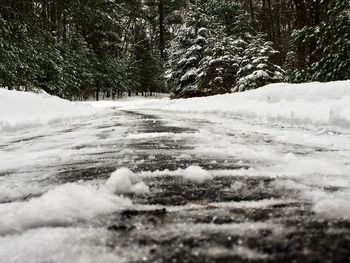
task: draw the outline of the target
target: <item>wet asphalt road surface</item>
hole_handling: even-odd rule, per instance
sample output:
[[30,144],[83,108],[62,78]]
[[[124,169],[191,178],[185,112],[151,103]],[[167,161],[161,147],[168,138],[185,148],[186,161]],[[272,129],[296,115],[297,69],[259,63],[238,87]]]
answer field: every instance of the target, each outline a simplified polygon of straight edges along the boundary
[[[157,262],[161,263],[180,262],[337,262],[350,262],[350,222],[345,220],[333,220],[321,218],[314,213],[310,202],[300,197],[298,191],[281,187],[283,178],[257,177],[240,175],[234,176],[215,176],[213,180],[202,183],[188,181],[180,176],[168,175],[164,173],[143,176],[143,181],[151,188],[148,194],[132,194],[126,195],[134,202],[132,208],[119,211],[95,221],[86,223],[91,227],[100,227],[108,229],[109,235],[105,242],[105,246],[116,253],[123,251],[122,256],[126,262]],[[130,120],[128,132],[144,134],[167,133],[182,135],[172,138],[168,136],[158,137],[144,136],[134,140],[120,140],[104,147],[104,150],[93,154],[85,161],[55,165],[47,168],[43,165],[42,170],[49,169],[54,176],[49,179],[56,184],[99,179],[107,179],[113,171],[120,167],[127,167],[135,172],[163,170],[167,169],[171,171],[193,165],[199,166],[209,171],[249,169],[249,162],[243,163],[236,159],[202,155],[192,153],[197,128],[207,123],[198,119],[196,124],[189,127],[171,125],[155,114],[147,114],[130,111],[115,111],[115,119],[122,115]],[[124,124],[109,121],[109,123],[98,127],[100,139],[107,138],[113,134],[113,127]],[[87,148],[96,146],[82,143],[77,149]],[[40,135],[27,139],[28,141],[41,140]],[[66,133],[72,132],[66,129]]]

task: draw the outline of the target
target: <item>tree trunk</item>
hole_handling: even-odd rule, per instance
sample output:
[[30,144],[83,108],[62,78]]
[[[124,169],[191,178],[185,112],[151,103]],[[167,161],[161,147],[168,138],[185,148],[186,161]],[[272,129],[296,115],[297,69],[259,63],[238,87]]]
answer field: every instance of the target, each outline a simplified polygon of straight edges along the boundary
[[[304,0],[294,0],[296,15],[296,23],[295,27],[298,29],[302,29],[305,26],[307,26],[308,19],[306,6]],[[298,69],[306,69],[306,50],[305,43],[298,43],[297,48]]]
[[[320,13],[321,9],[320,4],[320,0],[312,0],[310,4],[310,15],[309,22],[310,26],[316,26],[321,22]],[[317,41],[316,39],[312,39],[311,38],[309,47],[310,57],[310,62],[311,64],[319,60],[319,55],[314,53],[317,47]]]
[[99,101],[99,95],[100,89],[101,88],[97,87],[96,92],[95,96],[96,94],[96,99],[95,97],[96,101]]
[[160,57],[164,59],[165,42],[164,35],[164,0],[159,0],[158,13],[159,11],[159,41]]
[[253,0],[249,0],[249,6],[251,17],[254,21],[255,19],[254,9]]

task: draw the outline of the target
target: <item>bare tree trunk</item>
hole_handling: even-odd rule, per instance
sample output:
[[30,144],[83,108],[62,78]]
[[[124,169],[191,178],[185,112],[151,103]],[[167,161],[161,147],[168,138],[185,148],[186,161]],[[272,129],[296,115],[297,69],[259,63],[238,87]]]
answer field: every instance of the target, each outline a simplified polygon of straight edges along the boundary
[[164,0],[159,0],[158,13],[159,11],[159,46],[161,58],[164,58],[165,43],[164,32]]
[[254,9],[253,0],[249,0],[249,6],[251,17],[254,21],[255,19]]
[[[307,25],[308,18],[307,15],[307,11],[306,6],[304,0],[294,0],[296,15],[296,23],[295,28],[300,29]],[[298,69],[306,69],[306,50],[305,43],[298,43],[297,48]]]
[[[309,22],[310,26],[317,26],[321,21],[320,13],[321,9],[320,4],[320,0],[314,0],[310,2],[310,15]],[[314,62],[318,61],[318,54],[315,54],[315,51],[317,47],[317,43],[316,39],[311,39],[309,45],[310,63],[314,63]]]

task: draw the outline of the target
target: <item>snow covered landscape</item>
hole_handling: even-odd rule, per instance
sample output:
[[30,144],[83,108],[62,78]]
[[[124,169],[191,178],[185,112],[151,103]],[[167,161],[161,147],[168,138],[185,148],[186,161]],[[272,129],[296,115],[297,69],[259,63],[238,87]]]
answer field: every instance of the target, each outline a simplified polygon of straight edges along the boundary
[[2,0],[0,6],[0,263],[272,263],[289,262],[298,263],[350,263],[350,0],[71,0]]
[[[200,98],[172,100],[166,98],[100,102],[70,102],[44,94],[0,90],[0,262],[167,262],[171,258],[179,258],[181,254],[189,259],[198,260],[223,258],[240,260],[269,261],[306,257],[310,252],[316,258],[324,256],[319,241],[326,240],[330,260],[335,258],[344,263],[349,256],[348,246],[350,235],[350,80],[338,82],[301,84],[273,84],[251,91]],[[278,252],[269,249],[270,244],[277,247],[285,246]],[[309,253],[297,248],[300,242]],[[174,252],[163,252],[175,247]]]

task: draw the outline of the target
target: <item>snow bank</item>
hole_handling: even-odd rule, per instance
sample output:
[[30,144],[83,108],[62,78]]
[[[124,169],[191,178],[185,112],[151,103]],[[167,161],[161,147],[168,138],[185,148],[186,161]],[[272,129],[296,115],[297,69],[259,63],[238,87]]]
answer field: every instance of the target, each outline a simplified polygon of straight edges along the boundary
[[63,119],[67,119],[82,116],[86,116],[95,113],[97,110],[89,105],[85,105],[81,103],[74,103],[46,94],[37,94],[29,92],[23,92],[11,90],[12,91],[0,88],[0,131],[10,131],[20,129],[24,127],[30,127],[59,121]]
[[91,101],[84,102],[84,104],[88,104],[94,106],[94,107],[99,109],[114,108],[119,108],[137,105],[147,103],[151,103],[160,99],[166,99],[170,96],[168,94],[158,93],[156,95],[151,97],[135,96],[130,97],[126,96],[120,99],[113,100],[109,100]]
[[287,124],[298,127],[336,127],[342,129],[350,129],[350,81],[336,81],[338,82],[320,83],[290,84],[282,83],[269,85],[255,90],[239,93],[220,95],[202,98],[183,99],[170,101],[168,100],[155,101],[148,103],[133,105],[133,109],[153,109],[186,112],[218,113],[238,117],[249,118],[262,123],[275,124]]

